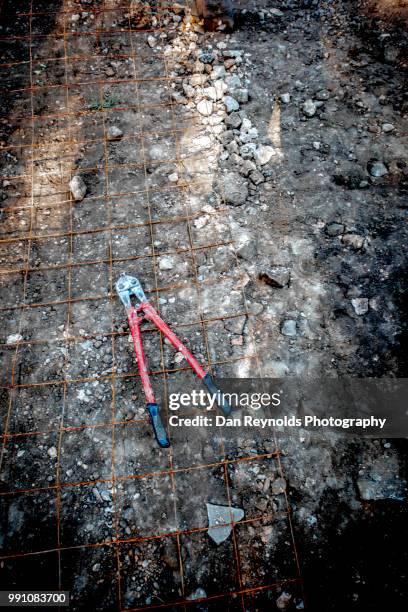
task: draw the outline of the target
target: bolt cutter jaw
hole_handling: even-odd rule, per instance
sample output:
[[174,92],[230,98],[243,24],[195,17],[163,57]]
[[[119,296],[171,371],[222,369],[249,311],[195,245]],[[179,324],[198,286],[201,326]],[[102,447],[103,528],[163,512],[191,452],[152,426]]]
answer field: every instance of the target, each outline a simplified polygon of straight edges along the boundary
[[135,308],[138,309],[142,303],[148,301],[144,293],[141,285],[137,278],[126,274],[122,274],[116,283],[115,287],[120,299],[127,310],[132,309],[131,297],[134,296],[137,301]]

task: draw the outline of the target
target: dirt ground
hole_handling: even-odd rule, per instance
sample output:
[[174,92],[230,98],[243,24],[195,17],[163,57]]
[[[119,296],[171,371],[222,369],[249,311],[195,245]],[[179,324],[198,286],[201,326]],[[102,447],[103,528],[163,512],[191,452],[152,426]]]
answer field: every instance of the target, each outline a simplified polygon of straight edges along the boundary
[[[122,272],[137,276],[153,304],[203,365],[217,377],[406,377],[406,287],[408,135],[404,25],[396,18],[388,23],[366,3],[294,0],[239,3],[235,32],[205,32],[189,13],[188,3],[177,4],[74,0],[3,1],[0,17],[1,90],[0,147],[1,373],[0,572],[3,588],[70,590],[73,610],[289,610],[406,610],[407,469],[405,440],[356,440],[333,434],[285,436],[253,431],[220,440],[204,429],[188,436],[170,427],[171,449],[159,449],[152,436],[125,315],[113,285]],[[145,326],[143,337],[154,389],[165,410],[169,393],[197,385],[185,363],[153,327]],[[217,546],[208,535],[207,503],[242,508],[246,514],[223,543]],[[86,191],[78,199],[69,187],[73,177],[80,177]]]

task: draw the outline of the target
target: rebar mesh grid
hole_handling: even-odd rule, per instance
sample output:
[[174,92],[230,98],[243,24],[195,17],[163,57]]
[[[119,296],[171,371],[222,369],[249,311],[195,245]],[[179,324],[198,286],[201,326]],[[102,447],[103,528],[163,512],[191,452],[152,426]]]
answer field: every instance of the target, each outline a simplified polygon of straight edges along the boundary
[[[137,273],[159,313],[190,343],[211,374],[237,374],[237,363],[247,375],[262,376],[255,340],[250,331],[248,346],[237,346],[231,357],[220,354],[220,321],[251,320],[225,202],[209,216],[204,236],[195,225],[214,177],[193,171],[206,155],[203,151],[187,151],[183,136],[198,118],[173,99],[170,85],[178,80],[170,72],[166,55],[146,45],[147,34],[168,33],[171,3],[155,2],[154,27],[135,28],[129,2],[101,1],[87,5],[88,21],[77,20],[78,5],[72,0],[55,3],[28,1],[16,8],[5,1],[1,18],[13,17],[12,30],[0,35],[1,49],[17,50],[25,60],[0,64],[6,99],[0,154],[7,168],[15,169],[2,177],[5,190],[1,241],[2,325],[2,411],[1,500],[3,516],[21,517],[17,527],[10,526],[0,558],[10,583],[26,589],[32,568],[43,569],[49,588],[71,589],[80,573],[93,585],[92,597],[105,598],[105,609],[188,609],[198,604],[189,596],[198,586],[195,575],[206,552],[211,551],[209,568],[214,584],[202,599],[210,609],[244,610],[262,606],[263,595],[286,584],[300,584],[299,565],[286,493],[282,505],[271,512],[253,508],[238,525],[231,520],[232,536],[220,549],[212,549],[206,534],[205,490],[231,507],[236,503],[235,471],[254,469],[281,475],[280,455],[275,440],[267,440],[269,450],[236,443],[215,445],[197,458],[187,441],[175,439],[167,452],[158,448],[152,438],[122,309],[113,288],[120,272]],[[189,371],[175,360],[155,328],[142,330],[154,387],[164,406],[171,391]],[[254,540],[260,535],[266,551],[271,525],[278,518],[285,547],[266,554]],[[66,187],[75,172],[87,177],[88,193],[81,203],[74,202]],[[201,255],[225,257],[225,268],[221,273],[201,270]],[[121,142],[110,141],[107,129],[116,122],[127,127]],[[161,273],[159,260],[166,255],[176,260],[176,272]],[[111,517],[100,532],[85,529],[89,521],[97,526],[101,511]],[[125,62],[125,72],[120,79],[111,76],[110,62]],[[203,489],[202,506],[189,506],[189,492]],[[154,564],[162,583],[152,584],[150,564]],[[84,77],[92,61],[97,78]],[[176,186],[167,180],[172,172],[180,176]],[[78,607],[90,605],[91,601],[75,601]],[[229,304],[218,298],[232,294]]]

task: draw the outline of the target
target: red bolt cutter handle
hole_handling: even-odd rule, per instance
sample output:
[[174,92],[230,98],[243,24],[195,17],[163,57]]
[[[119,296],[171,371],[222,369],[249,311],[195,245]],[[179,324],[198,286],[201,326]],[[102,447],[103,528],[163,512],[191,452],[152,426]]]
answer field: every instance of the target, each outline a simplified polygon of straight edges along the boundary
[[[150,381],[143,347],[140,326],[141,322],[146,319],[154,323],[157,327],[173,345],[185,358],[196,374],[204,383],[212,394],[217,395],[217,402],[224,414],[229,415],[231,411],[229,404],[223,400],[221,392],[216,386],[209,373],[205,372],[199,363],[195,358],[169,327],[161,318],[157,312],[149,302],[145,301],[140,303],[137,308],[133,307],[127,308],[128,318],[143,388],[146,396],[148,410],[150,415],[156,438],[160,446],[167,448],[170,444],[160,416],[160,409],[156,402]],[[137,313],[143,311],[143,318]]]

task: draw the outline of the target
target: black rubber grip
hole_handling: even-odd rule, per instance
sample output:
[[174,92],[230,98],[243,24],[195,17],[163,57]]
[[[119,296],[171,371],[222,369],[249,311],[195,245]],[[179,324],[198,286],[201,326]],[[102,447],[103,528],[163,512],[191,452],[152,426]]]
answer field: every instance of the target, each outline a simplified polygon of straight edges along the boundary
[[161,447],[166,448],[170,446],[170,443],[160,415],[160,409],[158,403],[147,403],[147,408],[149,412],[155,435],[156,439],[158,443]]
[[222,393],[215,384],[209,373],[207,373],[202,380],[212,395],[216,395],[216,400],[219,407],[227,417],[231,412],[231,406],[223,399],[223,395]]

